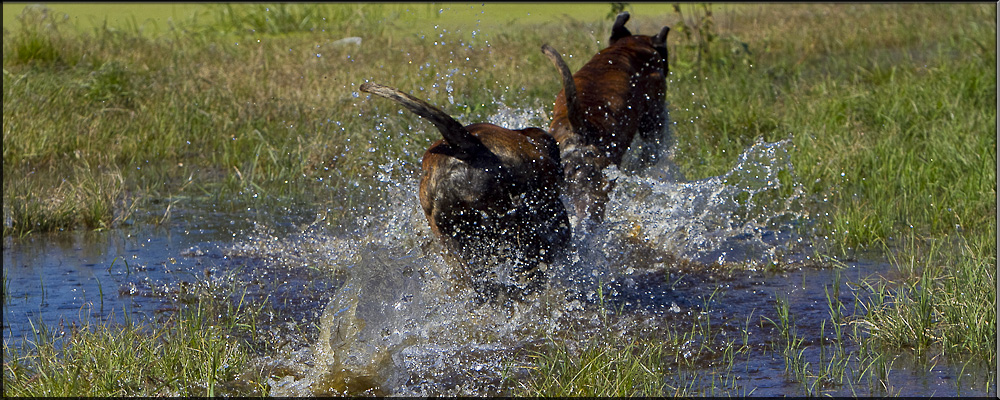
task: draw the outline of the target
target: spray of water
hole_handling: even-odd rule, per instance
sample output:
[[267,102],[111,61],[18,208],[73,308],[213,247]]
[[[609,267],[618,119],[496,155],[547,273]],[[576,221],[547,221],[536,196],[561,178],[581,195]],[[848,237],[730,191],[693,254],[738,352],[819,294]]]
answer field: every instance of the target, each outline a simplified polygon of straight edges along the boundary
[[696,181],[675,180],[663,177],[676,176],[669,171],[676,170],[667,157],[648,171],[630,176],[614,170],[609,173],[616,178],[617,186],[609,205],[610,223],[627,225],[655,246],[685,259],[706,263],[746,263],[752,266],[779,262],[784,255],[800,249],[789,247],[788,242],[799,243],[794,234],[796,226],[809,218],[808,211],[803,207],[804,193],[796,181],[789,154],[790,140],[767,142],[759,140],[740,155],[735,166],[725,174]]
[[[262,366],[272,369],[271,393],[281,396],[360,394],[393,395],[485,395],[501,393],[505,378],[524,374],[529,352],[549,337],[583,340],[598,330],[617,329],[619,335],[663,323],[669,315],[686,313],[692,304],[672,294],[666,276],[678,260],[702,264],[737,263],[752,268],[793,251],[795,225],[807,218],[789,159],[790,141],[757,142],[740,156],[735,166],[726,174],[696,181],[683,180],[666,149],[657,164],[642,170],[628,166],[606,171],[617,183],[608,206],[607,221],[595,226],[577,227],[569,256],[550,265],[547,290],[527,301],[501,305],[477,303],[472,288],[455,279],[423,217],[417,196],[418,176],[398,162],[391,160],[379,168],[383,204],[360,216],[351,227],[332,229],[320,223],[304,227],[301,234],[280,238],[261,231],[232,246],[231,253],[267,260],[266,264],[325,271],[337,279],[315,321],[317,332],[307,345],[261,361]],[[501,107],[488,121],[507,127],[544,126],[544,109]],[[599,314],[608,307],[639,310],[610,327],[601,325]]]

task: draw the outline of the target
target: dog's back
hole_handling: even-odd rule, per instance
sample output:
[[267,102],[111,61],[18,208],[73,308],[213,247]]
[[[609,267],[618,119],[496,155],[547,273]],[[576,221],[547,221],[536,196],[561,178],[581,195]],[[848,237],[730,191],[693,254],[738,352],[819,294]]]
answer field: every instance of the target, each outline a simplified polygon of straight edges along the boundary
[[423,176],[420,187],[421,204],[432,230],[445,241],[447,250],[456,253],[463,259],[477,258],[480,253],[488,253],[501,241],[511,241],[503,245],[517,245],[523,253],[522,258],[549,262],[554,251],[568,243],[569,233],[567,216],[559,197],[562,180],[557,143],[550,135],[538,128],[510,130],[486,123],[470,124],[466,129],[482,143],[483,150],[465,158],[456,157],[455,146],[444,140],[436,141],[426,152],[422,161]]
[[543,50],[563,75],[563,88],[556,97],[550,131],[559,144],[568,191],[578,218],[603,219],[604,209],[612,185],[603,174],[603,169],[611,165],[619,165],[637,133],[650,143],[659,143],[665,124],[666,75],[668,71],[666,41],[669,27],[663,27],[656,36],[633,35],[624,25],[630,16],[624,12],[617,17],[610,38],[610,45],[591,58],[579,71],[570,76],[563,60],[554,50],[543,45]]

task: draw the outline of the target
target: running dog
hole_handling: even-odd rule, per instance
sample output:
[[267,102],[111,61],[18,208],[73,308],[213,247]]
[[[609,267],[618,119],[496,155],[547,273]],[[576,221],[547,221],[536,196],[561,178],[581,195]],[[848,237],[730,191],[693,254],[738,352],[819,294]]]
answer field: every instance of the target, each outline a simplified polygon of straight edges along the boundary
[[502,294],[517,300],[540,287],[545,282],[544,267],[570,243],[571,231],[567,212],[559,196],[563,184],[558,143],[546,132],[538,127],[512,130],[486,123],[477,123],[465,126],[430,104],[392,88],[372,83],[360,85],[362,91],[396,101],[405,108],[433,123],[444,138],[434,142],[423,156],[419,200],[432,231],[441,241],[446,258],[463,266],[457,271],[460,278],[470,279],[482,302],[491,300]]
[[665,92],[668,69],[666,38],[670,28],[665,25],[656,36],[634,35],[624,26],[631,15],[623,11],[617,17],[612,29],[609,46],[598,53],[578,71],[572,75],[559,53],[547,44],[542,46],[542,51],[560,71],[563,79],[563,90],[557,95],[549,131],[559,143],[566,186],[566,193],[572,204],[573,213],[578,224],[587,219],[597,222],[603,221],[605,206],[614,184],[604,175],[603,169],[611,165],[619,165],[637,133],[653,148],[645,149],[644,162],[651,165],[656,154],[666,122]]

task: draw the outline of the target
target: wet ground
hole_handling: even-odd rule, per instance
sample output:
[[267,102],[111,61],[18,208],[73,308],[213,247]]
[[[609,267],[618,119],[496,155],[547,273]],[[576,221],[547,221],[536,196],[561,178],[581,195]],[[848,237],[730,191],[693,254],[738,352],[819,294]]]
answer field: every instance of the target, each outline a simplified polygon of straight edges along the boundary
[[[994,368],[941,357],[915,357],[891,353],[879,363],[865,357],[851,335],[858,333],[849,322],[866,296],[855,284],[890,270],[884,262],[857,260],[842,262],[811,259],[812,239],[798,233],[811,217],[793,181],[787,142],[760,143],[747,150],[728,174],[699,181],[684,181],[666,163],[641,174],[621,173],[606,223],[575,232],[573,252],[550,267],[548,289],[526,302],[503,305],[479,304],[470,290],[451,279],[450,267],[441,258],[416,202],[416,179],[395,164],[385,165],[384,205],[344,226],[315,225],[311,215],[261,219],[180,205],[168,225],[107,231],[42,234],[4,241],[4,341],[16,345],[42,325],[57,332],[81,321],[121,321],[163,316],[205,294],[269,305],[261,330],[278,342],[279,353],[260,359],[258,365],[271,370],[273,395],[377,394],[382,395],[493,395],[509,393],[511,378],[525,378],[532,354],[554,338],[577,347],[608,336],[626,341],[671,340],[711,323],[709,337],[694,335],[677,350],[691,361],[668,363],[664,385],[711,395],[809,395],[996,396]],[[798,358],[785,358],[779,302],[787,303],[794,337],[800,339]],[[817,379],[832,362],[843,362],[847,372],[834,378]],[[741,350],[731,362],[724,357],[725,343],[738,343]],[[846,315],[836,324],[831,316],[831,299]],[[881,375],[860,372],[883,367]],[[844,329],[838,340],[833,325]]]

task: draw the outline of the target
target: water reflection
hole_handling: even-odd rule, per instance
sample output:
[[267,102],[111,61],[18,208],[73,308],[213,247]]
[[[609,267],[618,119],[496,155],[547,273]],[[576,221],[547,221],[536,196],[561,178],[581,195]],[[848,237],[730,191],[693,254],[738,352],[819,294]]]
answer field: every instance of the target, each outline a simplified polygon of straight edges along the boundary
[[205,276],[234,269],[239,266],[223,254],[220,244],[231,241],[235,234],[252,226],[252,222],[218,213],[205,212],[175,211],[169,227],[147,225],[143,227],[103,231],[76,231],[33,234],[23,239],[5,238],[3,255],[5,294],[3,324],[4,341],[13,346],[25,338],[33,338],[33,327],[59,328],[99,321],[124,322],[128,316],[133,322],[155,317],[158,313],[175,309],[186,287],[205,280]]

